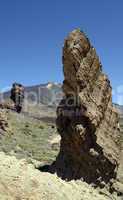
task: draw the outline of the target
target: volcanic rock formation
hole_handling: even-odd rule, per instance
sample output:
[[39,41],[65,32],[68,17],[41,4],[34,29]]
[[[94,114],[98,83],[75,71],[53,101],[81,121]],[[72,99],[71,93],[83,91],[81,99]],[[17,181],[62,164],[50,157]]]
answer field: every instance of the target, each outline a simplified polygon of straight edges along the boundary
[[14,102],[15,108],[18,113],[20,113],[22,109],[24,98],[24,88],[21,84],[17,83],[14,83],[11,90],[11,96],[10,97],[13,102]]
[[8,121],[6,113],[7,112],[2,109],[0,109],[0,134],[4,132],[2,131],[6,131],[8,127]]
[[60,104],[57,110],[57,118],[56,122],[59,133],[61,136],[61,143],[59,155],[52,166],[52,172],[53,170],[64,179],[70,180],[73,179],[81,179],[89,183],[94,183],[97,185],[101,185],[109,183],[114,179],[116,179],[119,162],[120,146],[120,135],[118,123],[118,114],[112,104],[112,90],[109,79],[102,71],[102,67],[98,56],[97,56],[95,48],[91,44],[89,40],[84,33],[77,29],[70,33],[65,41],[63,51],[63,68],[64,74],[63,91],[65,95]]

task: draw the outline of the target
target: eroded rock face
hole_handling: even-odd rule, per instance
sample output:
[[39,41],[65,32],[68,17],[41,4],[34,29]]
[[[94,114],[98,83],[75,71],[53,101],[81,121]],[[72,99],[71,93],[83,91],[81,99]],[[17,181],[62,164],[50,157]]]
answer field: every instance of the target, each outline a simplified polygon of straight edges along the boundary
[[60,152],[53,166],[58,175],[67,180],[83,178],[82,179],[88,183],[103,184],[108,183],[117,176],[117,169],[119,164],[120,144],[120,135],[118,123],[118,114],[112,104],[112,90],[109,79],[102,71],[102,67],[96,51],[90,43],[89,39],[86,37],[84,33],[79,30],[75,30],[66,38],[63,50],[63,66],[64,76],[63,89],[65,96],[62,100],[57,110],[57,126],[59,133],[61,136],[61,143]]
[[14,103],[16,111],[19,113],[21,112],[23,106],[24,96],[24,86],[18,83],[14,83],[11,90],[11,96],[10,97],[11,99]]
[[8,121],[6,111],[5,111],[1,109],[0,110],[0,134],[4,131],[6,131],[8,127]]

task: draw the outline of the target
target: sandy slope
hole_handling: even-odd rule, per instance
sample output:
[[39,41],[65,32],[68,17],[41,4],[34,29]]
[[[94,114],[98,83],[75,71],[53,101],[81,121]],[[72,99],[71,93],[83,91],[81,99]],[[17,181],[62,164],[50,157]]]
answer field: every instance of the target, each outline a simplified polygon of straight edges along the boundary
[[102,200],[115,199],[104,194],[99,194],[98,190],[93,189],[93,188],[85,183],[83,183],[80,181],[73,181],[69,182],[69,183],[62,180],[55,175],[52,175],[48,173],[43,173],[35,169],[33,165],[27,163],[26,160],[18,160],[14,157],[8,156],[6,155],[2,152],[0,152],[0,200],[91,200]]

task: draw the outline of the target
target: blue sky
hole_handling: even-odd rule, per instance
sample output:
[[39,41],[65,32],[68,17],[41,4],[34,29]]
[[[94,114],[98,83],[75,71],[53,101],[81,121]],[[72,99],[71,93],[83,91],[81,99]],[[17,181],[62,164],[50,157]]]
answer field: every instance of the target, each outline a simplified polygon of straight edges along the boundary
[[116,88],[123,84],[122,75],[123,77],[123,4],[123,0],[85,0],[61,0],[8,0],[0,0],[0,90],[10,85],[15,81],[23,83],[25,85],[30,85],[48,82],[49,81],[62,82],[63,78],[61,56],[62,58],[62,48],[64,39],[69,32],[76,28],[80,28],[84,30],[97,50],[103,65],[104,70],[108,75],[111,80],[112,85],[115,92],[120,91]]

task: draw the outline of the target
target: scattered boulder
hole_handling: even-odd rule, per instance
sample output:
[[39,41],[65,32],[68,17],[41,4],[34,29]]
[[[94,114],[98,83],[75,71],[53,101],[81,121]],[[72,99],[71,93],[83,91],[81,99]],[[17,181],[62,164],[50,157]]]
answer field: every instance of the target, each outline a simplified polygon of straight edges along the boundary
[[10,101],[8,102],[1,102],[0,105],[0,109],[3,109],[14,110],[14,106],[12,102]]
[[6,111],[0,109],[0,133],[2,133],[2,132],[7,130],[8,126],[8,122],[7,115]]
[[57,135],[51,139],[50,139],[49,143],[50,142],[52,149],[57,150],[59,150],[60,146],[60,139],[61,139],[60,135]]
[[117,171],[119,164],[119,157],[121,149],[120,140],[120,135],[118,123],[119,117],[117,112],[112,103],[112,90],[109,79],[102,71],[102,66],[96,51],[85,34],[81,31],[77,29],[70,33],[65,41],[63,51],[63,68],[64,74],[63,91],[65,95],[57,109],[57,118],[56,122],[58,131],[61,137],[60,151],[56,160],[51,167],[51,172],[57,172],[58,175],[64,179],[70,180],[75,179],[81,179],[89,183],[93,183],[97,185],[104,185],[110,183],[110,180],[117,178]]

